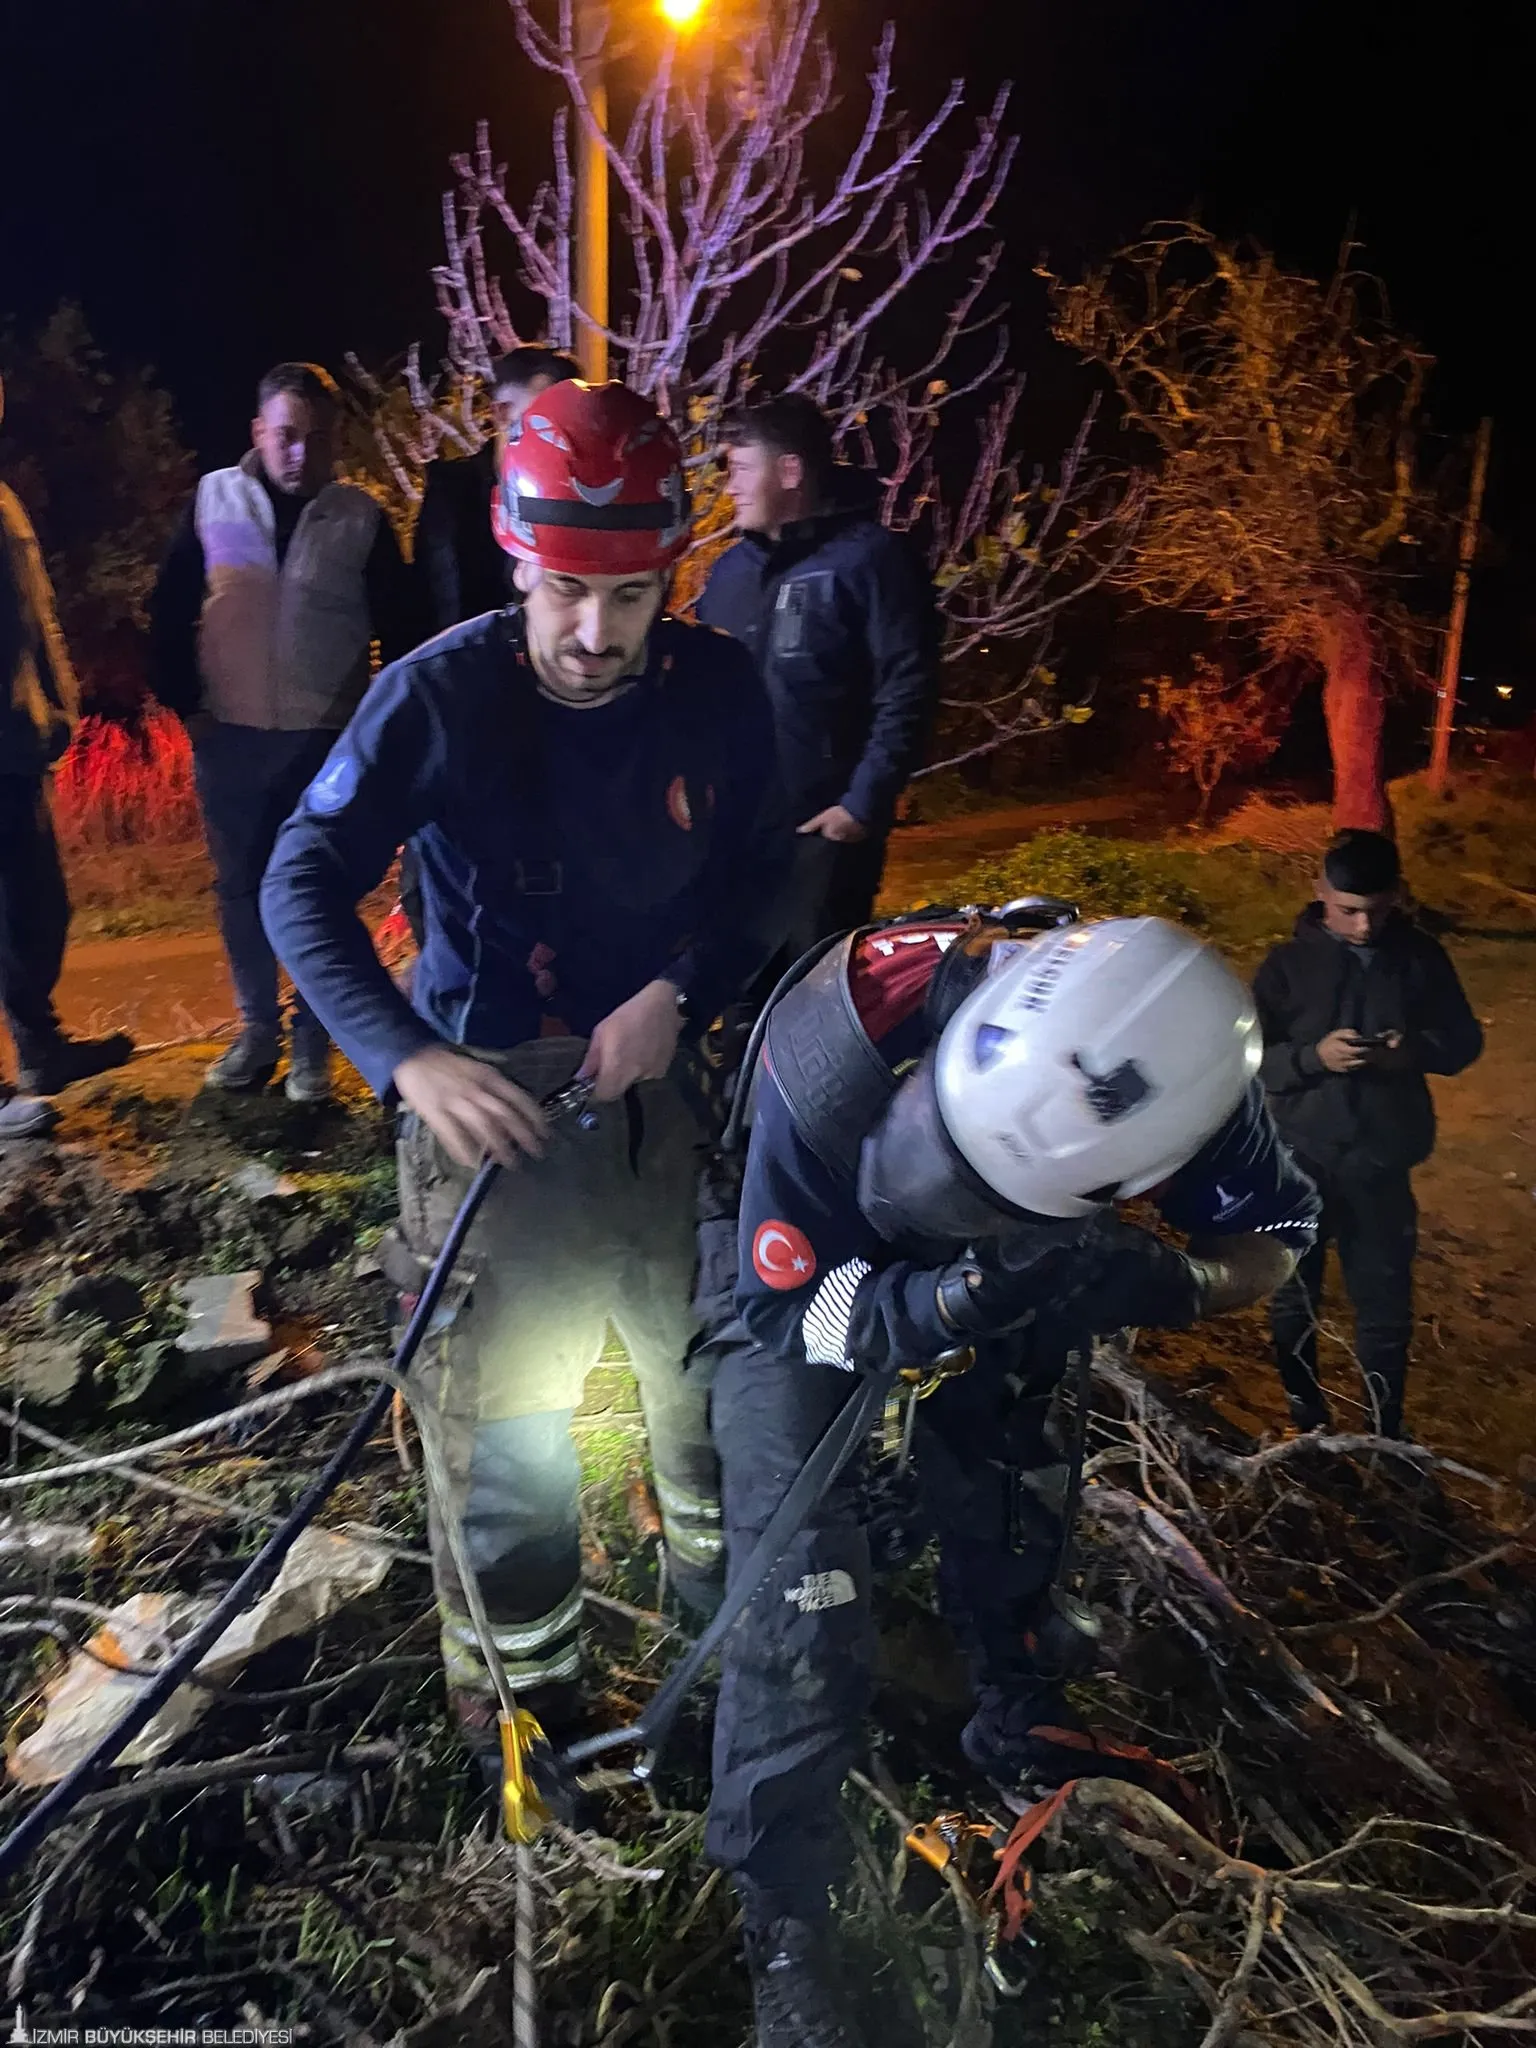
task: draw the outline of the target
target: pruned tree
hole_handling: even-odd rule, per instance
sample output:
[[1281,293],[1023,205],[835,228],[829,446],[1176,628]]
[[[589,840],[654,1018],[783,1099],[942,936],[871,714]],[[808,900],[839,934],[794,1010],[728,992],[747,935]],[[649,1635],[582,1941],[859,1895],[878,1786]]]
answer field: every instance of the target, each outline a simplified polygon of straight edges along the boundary
[[[877,474],[884,521],[914,533],[934,566],[953,656],[1000,638],[1023,643],[1013,687],[984,710],[987,747],[1055,722],[1042,674],[1045,641],[1058,612],[1122,560],[1138,488],[1089,453],[1088,422],[1058,466],[1023,463],[1014,438],[1023,380],[1008,368],[1009,335],[995,286],[1004,251],[993,218],[1018,145],[1004,127],[1010,88],[1002,84],[966,127],[965,86],[955,80],[923,119],[910,119],[895,101],[893,28],[879,38],[851,143],[831,45],[819,24],[819,0],[761,0],[749,7],[711,10],[686,40],[660,34],[646,52],[603,38],[608,79],[627,113],[608,135],[596,119],[572,0],[542,16],[533,0],[509,0],[523,52],[558,88],[550,174],[526,200],[515,197],[483,123],[473,151],[454,160],[455,188],[444,198],[445,259],[433,275],[448,338],[444,363],[430,375],[413,349],[397,384],[367,379],[385,462],[400,492],[415,497],[422,464],[438,453],[471,453],[485,438],[485,386],[493,358],[533,332],[570,346],[593,321],[575,295],[576,141],[601,134],[617,208],[615,322],[606,331],[618,375],[665,407],[688,439],[699,517],[698,540],[679,593],[687,603],[725,538],[729,518],[712,460],[720,413],[757,386],[810,393],[831,412],[842,452]],[[924,161],[943,153],[951,162],[938,197],[918,180]],[[894,359],[890,314],[900,301],[905,356]]]
[[1415,470],[1415,431],[1431,358],[1393,329],[1381,283],[1351,267],[1348,247],[1328,284],[1286,270],[1255,244],[1224,242],[1198,225],[1162,225],[1077,285],[1056,284],[1053,295],[1058,335],[1108,372],[1131,425],[1160,451],[1146,518],[1118,575],[1150,604],[1187,608],[1249,629],[1274,661],[1301,657],[1322,672],[1338,825],[1389,828],[1382,759],[1382,720],[1392,637],[1405,620],[1393,552],[1411,539],[1423,502]]
[[1276,687],[1268,677],[1250,676],[1233,681],[1210,659],[1197,656],[1190,677],[1182,681],[1165,675],[1149,685],[1152,702],[1167,731],[1162,745],[1172,770],[1191,779],[1198,793],[1196,823],[1204,824],[1216,789],[1227,774],[1261,764],[1275,752],[1291,708],[1292,692]]

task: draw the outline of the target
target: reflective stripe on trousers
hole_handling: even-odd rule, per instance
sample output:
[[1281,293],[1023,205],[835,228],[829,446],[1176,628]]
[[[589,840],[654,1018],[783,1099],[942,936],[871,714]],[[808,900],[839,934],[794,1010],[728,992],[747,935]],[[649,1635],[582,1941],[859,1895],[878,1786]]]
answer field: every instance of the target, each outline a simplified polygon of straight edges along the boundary
[[[507,1677],[515,1690],[578,1678],[581,1667],[580,1625],[582,1612],[582,1595],[579,1586],[556,1609],[527,1623],[513,1626],[492,1623],[492,1640]],[[477,1634],[469,1617],[456,1614],[446,1603],[440,1602],[441,1644],[446,1676],[451,1689],[487,1693],[495,1691]]]
[[705,1496],[690,1491],[657,1475],[655,1489],[662,1520],[664,1539],[670,1553],[681,1562],[702,1572],[709,1572],[718,1568],[723,1555],[722,1510],[718,1496]]

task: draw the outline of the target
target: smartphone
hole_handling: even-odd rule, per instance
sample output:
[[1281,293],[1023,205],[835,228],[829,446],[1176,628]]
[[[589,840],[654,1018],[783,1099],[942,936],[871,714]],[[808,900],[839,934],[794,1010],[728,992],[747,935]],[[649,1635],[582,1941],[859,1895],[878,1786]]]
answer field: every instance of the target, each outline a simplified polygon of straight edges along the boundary
[[1393,1034],[1389,1032],[1382,1032],[1373,1034],[1358,1034],[1361,1045],[1367,1049],[1386,1049],[1390,1043]]

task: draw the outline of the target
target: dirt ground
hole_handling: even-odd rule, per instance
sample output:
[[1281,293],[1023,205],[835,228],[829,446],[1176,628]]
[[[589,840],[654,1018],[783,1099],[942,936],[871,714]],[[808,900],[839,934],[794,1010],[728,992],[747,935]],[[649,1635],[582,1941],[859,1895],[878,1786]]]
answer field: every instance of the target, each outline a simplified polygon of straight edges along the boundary
[[[1441,1452],[1507,1480],[1529,1482],[1536,1474],[1536,1264],[1530,1252],[1536,1217],[1536,946],[1526,937],[1450,940],[1450,950],[1487,1035],[1484,1058],[1459,1078],[1433,1081],[1440,1127],[1438,1149],[1414,1177],[1420,1210],[1414,1365],[1409,1384],[1408,1422],[1415,1435]],[[1261,1312],[1251,1312],[1189,1337],[1143,1337],[1141,1356],[1186,1387],[1199,1388],[1238,1426],[1254,1434],[1279,1431],[1286,1415]],[[1321,1364],[1338,1424],[1363,1427],[1364,1416],[1350,1342],[1350,1315],[1336,1262],[1330,1261]]]

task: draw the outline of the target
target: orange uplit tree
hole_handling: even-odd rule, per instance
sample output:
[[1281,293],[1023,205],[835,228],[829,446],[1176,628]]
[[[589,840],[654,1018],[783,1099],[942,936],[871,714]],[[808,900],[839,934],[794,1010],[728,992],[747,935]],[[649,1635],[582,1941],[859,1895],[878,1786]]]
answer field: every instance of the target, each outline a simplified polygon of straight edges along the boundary
[[1160,226],[1077,285],[1054,285],[1057,334],[1109,374],[1128,421],[1159,453],[1146,517],[1118,576],[1150,604],[1194,610],[1249,631],[1274,663],[1310,662],[1322,675],[1337,825],[1391,829],[1383,772],[1382,725],[1392,643],[1406,616],[1396,594],[1403,550],[1426,507],[1416,474],[1416,420],[1431,358],[1392,328],[1382,285],[1350,266],[1348,249],[1327,285],[1285,270],[1261,247],[1224,242],[1197,225]]
[[1151,700],[1166,729],[1162,748],[1173,772],[1190,777],[1198,792],[1196,823],[1204,824],[1218,784],[1230,773],[1262,764],[1276,750],[1291,708],[1292,691],[1274,688],[1266,677],[1250,676],[1233,682],[1214,661],[1197,657],[1192,673],[1185,681],[1165,676],[1150,684]]

